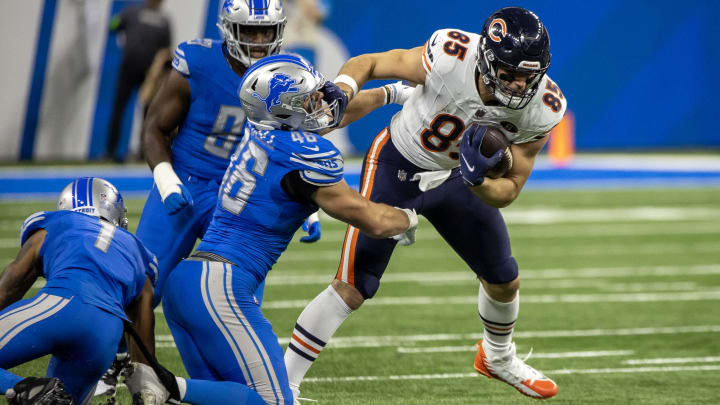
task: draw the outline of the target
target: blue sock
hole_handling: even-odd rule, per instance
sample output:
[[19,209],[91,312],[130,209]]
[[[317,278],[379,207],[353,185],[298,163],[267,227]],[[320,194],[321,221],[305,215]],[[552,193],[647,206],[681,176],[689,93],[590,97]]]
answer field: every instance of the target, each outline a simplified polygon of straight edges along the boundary
[[265,402],[256,391],[243,384],[233,382],[221,381],[213,381],[190,379],[186,379],[187,386],[185,396],[181,401],[195,405],[221,405],[225,404],[240,405],[265,405]]
[[0,369],[0,395],[4,395],[7,390],[14,387],[17,383],[24,379],[23,378],[3,369]]

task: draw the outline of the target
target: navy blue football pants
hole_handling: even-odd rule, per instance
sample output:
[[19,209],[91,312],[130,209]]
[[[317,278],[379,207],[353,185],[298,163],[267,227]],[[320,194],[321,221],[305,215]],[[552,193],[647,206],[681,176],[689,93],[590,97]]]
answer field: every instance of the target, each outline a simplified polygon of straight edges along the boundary
[[[427,218],[439,233],[477,275],[493,285],[513,281],[518,276],[518,265],[511,253],[508,231],[499,210],[483,202],[464,184],[458,169],[454,170],[448,180],[436,188],[423,192],[418,187],[418,181],[410,181],[416,173],[428,171],[416,166],[403,157],[393,144],[388,129],[384,129],[374,140],[364,159],[360,185],[361,194],[372,201],[404,208],[410,208]],[[373,239],[361,233],[354,226],[348,226],[336,278],[356,287],[365,299],[372,298],[378,289],[381,279],[397,242],[392,239]]]

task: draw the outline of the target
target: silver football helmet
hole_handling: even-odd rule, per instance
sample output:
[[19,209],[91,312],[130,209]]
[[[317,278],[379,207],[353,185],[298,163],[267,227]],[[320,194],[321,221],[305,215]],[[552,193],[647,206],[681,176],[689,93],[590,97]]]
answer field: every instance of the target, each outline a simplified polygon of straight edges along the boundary
[[109,182],[101,178],[93,177],[83,177],[72,182],[65,187],[60,194],[57,204],[57,210],[70,210],[76,212],[80,212],[89,215],[99,217],[113,224],[127,230],[128,220],[126,216],[127,211],[122,197],[118,190]]
[[[283,10],[281,0],[224,0],[220,13],[219,21],[217,25],[223,35],[229,54],[244,65],[249,66],[260,58],[276,54],[280,51],[286,19]],[[253,57],[252,52],[260,48],[265,48],[265,54],[258,57]],[[268,37],[262,39],[261,42],[257,42],[260,37]]]
[[339,107],[337,99],[329,105],[322,100],[319,92],[325,83],[323,76],[301,57],[295,55],[281,54],[264,58],[252,65],[243,77],[238,92],[248,120],[257,125],[268,126],[276,129],[291,130],[295,129],[311,131],[315,131],[336,126]]

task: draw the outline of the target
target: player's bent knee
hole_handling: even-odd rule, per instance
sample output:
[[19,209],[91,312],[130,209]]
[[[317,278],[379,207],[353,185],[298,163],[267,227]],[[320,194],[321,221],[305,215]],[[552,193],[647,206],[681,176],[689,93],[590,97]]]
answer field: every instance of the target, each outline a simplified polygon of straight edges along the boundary
[[516,277],[515,279],[507,283],[493,284],[481,279],[484,288],[487,293],[492,299],[502,302],[510,302],[515,298],[520,285],[519,277]]
[[339,280],[333,280],[331,285],[340,296],[350,309],[355,310],[359,308],[363,303],[365,299],[360,291],[353,286],[349,284]]

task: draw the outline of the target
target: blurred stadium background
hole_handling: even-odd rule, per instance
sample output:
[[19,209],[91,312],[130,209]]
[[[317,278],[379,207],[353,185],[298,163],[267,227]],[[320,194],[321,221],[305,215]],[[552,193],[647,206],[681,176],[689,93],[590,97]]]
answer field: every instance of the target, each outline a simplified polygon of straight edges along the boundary
[[[720,83],[715,72],[720,64],[720,3],[710,0],[577,2],[573,1],[380,1],[337,0],[321,2],[326,19],[312,42],[295,41],[293,49],[310,59],[331,79],[349,55],[423,44],[435,29],[449,27],[478,32],[486,16],[497,8],[515,4],[534,10],[549,28],[553,57],[549,73],[569,99],[568,121],[553,141],[554,155],[543,152],[525,190],[516,203],[504,210],[523,279],[523,305],[517,329],[519,353],[536,346],[533,363],[560,383],[559,403],[720,403],[717,387],[720,368],[720,127],[716,112]],[[153,178],[142,161],[120,165],[99,160],[105,147],[121,50],[107,28],[112,15],[136,1],[84,0],[25,0],[0,3],[0,86],[0,268],[11,261],[17,250],[17,233],[24,218],[35,211],[54,208],[53,199],[65,184],[79,175],[99,175],[112,181],[129,199],[133,230]],[[347,321],[311,372],[302,394],[326,404],[419,404],[518,403],[527,402],[507,386],[474,377],[471,346],[481,332],[475,309],[477,286],[469,270],[424,221],[417,246],[397,251],[377,298]],[[322,241],[309,247],[294,243],[270,275],[264,308],[284,344],[303,305],[328,283],[335,270],[343,233],[342,225],[326,219]],[[162,8],[172,21],[172,45],[197,37],[220,37],[215,25],[220,0],[166,0]],[[388,105],[334,136],[349,158],[348,181],[357,185],[360,156],[397,108]],[[158,311],[159,356],[174,372],[185,374],[162,316]],[[126,111],[121,148],[138,153],[140,107]],[[18,373],[41,375],[46,361],[19,367]]]

